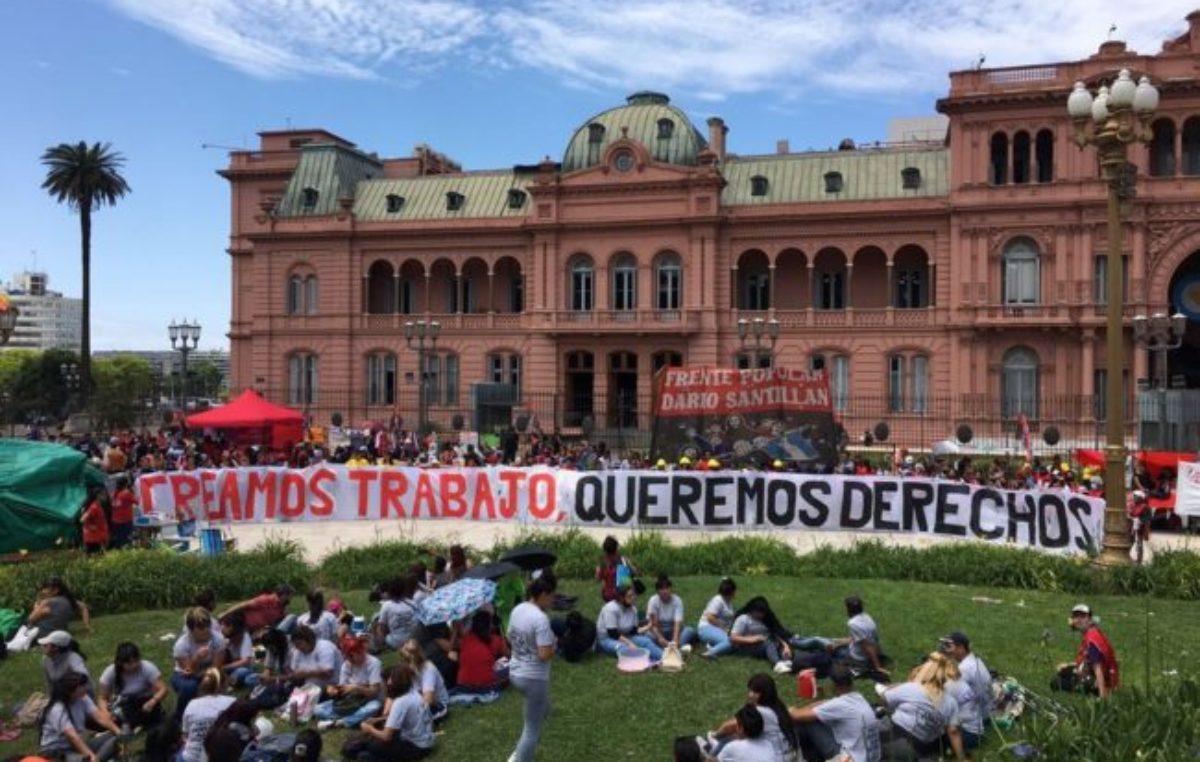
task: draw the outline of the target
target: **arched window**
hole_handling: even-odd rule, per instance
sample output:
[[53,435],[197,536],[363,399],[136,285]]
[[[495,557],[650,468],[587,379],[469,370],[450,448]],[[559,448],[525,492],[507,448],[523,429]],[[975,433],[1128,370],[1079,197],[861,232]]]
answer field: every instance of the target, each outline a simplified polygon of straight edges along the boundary
[[1200,117],[1191,117],[1184,122],[1182,130],[1182,174],[1187,175],[1200,175]]
[[1012,147],[1012,179],[1015,184],[1024,184],[1030,182],[1030,153],[1031,143],[1029,133],[1025,131],[1019,131],[1013,136]]
[[681,308],[682,302],[682,266],[680,257],[674,253],[664,253],[658,257],[655,267],[655,280],[656,288],[655,305],[658,310],[677,310]]
[[682,367],[683,363],[683,357],[681,353],[669,350],[664,350],[652,354],[652,367],[654,374],[666,367]]
[[1027,347],[1014,347],[1005,353],[1002,363],[1001,390],[1002,418],[1014,418],[1022,414],[1030,418],[1037,417],[1037,407],[1039,372],[1039,360],[1036,352]]
[[318,396],[318,377],[319,359],[316,354],[304,352],[290,354],[287,359],[288,375],[288,399],[290,405],[308,405],[316,403]]
[[367,313],[372,314],[390,314],[396,311],[396,291],[393,267],[390,262],[383,260],[377,260],[369,267],[367,275],[366,294]]
[[618,311],[631,311],[636,309],[637,297],[637,262],[631,254],[623,253],[614,258],[610,267],[611,283],[611,309]]
[[367,356],[366,373],[367,405],[394,405],[396,401],[397,377],[397,359],[393,353],[372,353]]
[[1008,171],[1008,136],[1002,132],[997,132],[991,137],[990,146],[990,166],[989,181],[995,185],[1003,185],[1007,183]]
[[319,301],[319,291],[318,280],[315,275],[310,275],[304,279],[304,284],[305,314],[317,314]]
[[1150,148],[1150,175],[1157,177],[1167,177],[1174,176],[1176,171],[1175,138],[1176,131],[1174,122],[1169,119],[1161,119],[1153,123],[1152,130],[1152,140]]
[[286,311],[288,315],[295,315],[303,313],[304,287],[302,278],[298,275],[291,275],[288,280],[288,284],[286,296]]
[[570,268],[569,275],[568,308],[573,311],[590,312],[594,307],[594,271],[591,259],[582,255],[576,259]]
[[1008,244],[1003,254],[1003,302],[1008,305],[1032,305],[1039,303],[1040,293],[1040,259],[1038,251],[1032,242],[1027,239],[1018,239]]
[[1036,179],[1038,183],[1047,183],[1053,181],[1054,173],[1054,133],[1050,130],[1044,129],[1037,132],[1035,147],[1036,171]]

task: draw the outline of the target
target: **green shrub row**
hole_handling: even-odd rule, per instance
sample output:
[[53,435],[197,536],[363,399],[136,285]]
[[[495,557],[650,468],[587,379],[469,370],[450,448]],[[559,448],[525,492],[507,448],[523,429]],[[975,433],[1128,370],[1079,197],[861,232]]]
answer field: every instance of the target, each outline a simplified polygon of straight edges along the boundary
[[1034,712],[1030,721],[1024,723],[1025,742],[1033,748],[1023,752],[1043,760],[1086,760],[1090,762],[1175,762],[1200,757],[1200,685],[1191,679],[1159,680],[1147,691],[1139,686],[1125,686],[1105,701],[1089,701],[1070,705],[1052,715]]
[[[1200,553],[1161,550],[1147,566],[1098,569],[1079,559],[999,546],[970,543],[948,543],[925,548],[900,547],[872,540],[843,549],[825,547],[800,556],[783,540],[767,535],[724,535],[689,545],[671,545],[661,533],[636,533],[622,545],[622,552],[638,563],[649,587],[660,572],[673,576],[766,575],[816,578],[883,579],[1080,594],[1146,595],[1200,601]],[[402,574],[414,561],[432,562],[430,548],[411,541],[389,541],[339,550],[314,567],[306,564],[298,543],[274,539],[253,551],[210,558],[159,551],[126,551],[90,560],[74,553],[59,553],[31,562],[0,566],[0,607],[26,608],[41,579],[61,575],[96,611],[109,612],[185,606],[200,588],[212,586],[223,601],[251,595],[286,581],[301,590],[314,583],[340,590],[361,589]],[[558,575],[570,579],[589,579],[601,555],[600,542],[576,529],[556,532],[526,532],[486,550],[468,550],[475,562],[495,560],[515,546],[536,545],[556,553]]]

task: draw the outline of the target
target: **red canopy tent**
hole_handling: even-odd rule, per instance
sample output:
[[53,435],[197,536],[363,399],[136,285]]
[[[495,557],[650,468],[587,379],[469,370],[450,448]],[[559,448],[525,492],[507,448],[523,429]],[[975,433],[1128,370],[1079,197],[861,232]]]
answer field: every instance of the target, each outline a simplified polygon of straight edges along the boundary
[[300,412],[266,401],[255,390],[246,390],[237,399],[226,405],[187,417],[187,427],[195,429],[221,429],[242,432],[247,439],[258,434],[259,442],[278,449],[288,444],[300,442],[303,437],[304,417]]
[[[1151,477],[1156,481],[1162,478],[1162,472],[1167,469],[1177,476],[1179,462],[1194,462],[1197,458],[1196,453],[1186,452],[1154,451],[1138,451],[1135,456],[1138,463],[1144,464]],[[1083,466],[1090,466],[1101,470],[1105,469],[1104,452],[1100,450],[1079,449],[1074,452],[1075,459]],[[1175,506],[1175,494],[1173,489],[1167,497],[1150,497],[1148,502],[1155,511],[1173,511]]]

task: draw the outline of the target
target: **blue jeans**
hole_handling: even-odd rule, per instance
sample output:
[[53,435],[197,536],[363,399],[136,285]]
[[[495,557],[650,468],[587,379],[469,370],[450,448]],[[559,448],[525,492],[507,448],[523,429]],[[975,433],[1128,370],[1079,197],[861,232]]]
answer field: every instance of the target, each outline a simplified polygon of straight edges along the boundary
[[334,708],[334,701],[327,701],[317,704],[314,710],[314,717],[319,720],[338,720],[342,726],[349,728],[356,728],[363,722],[380,713],[384,705],[379,699],[372,699],[355,711],[343,716],[338,716]]
[[[237,687],[243,685],[251,685],[250,678],[255,674],[253,668],[249,666],[243,666],[225,670],[230,687]],[[258,684],[256,680],[254,684]]]
[[[645,649],[648,653],[651,661],[660,661],[662,657],[662,650],[648,635],[632,635],[625,638],[640,648]],[[618,640],[612,639],[605,634],[600,634],[597,643],[598,650],[610,656],[618,656],[621,652],[628,650],[628,646]]]
[[170,683],[177,696],[175,704],[174,716],[177,720],[182,718],[183,713],[187,705],[195,696],[198,691],[200,681],[198,677],[185,675],[179,672],[173,672]]
[[795,649],[809,651],[814,651],[825,650],[831,642],[831,639],[815,636],[807,636],[793,635],[789,641],[789,645]]
[[[689,644],[696,639],[696,630],[688,626],[683,626],[680,630],[680,636],[677,645],[681,647]],[[665,640],[670,641],[674,632],[676,623],[672,621],[659,621],[658,634]]]
[[747,646],[734,646],[732,650],[735,654],[747,656],[754,658],[765,658],[769,663],[774,664],[781,660],[781,655],[777,641],[773,638],[769,638],[767,641]]
[[702,624],[698,630],[699,639],[709,647],[705,655],[711,657],[721,656],[732,651],[733,647],[727,632],[723,629],[710,624]]
[[540,738],[542,728],[551,710],[549,680],[530,679],[525,677],[513,676],[510,683],[524,695],[524,723],[522,732],[513,756],[514,762],[533,762]]

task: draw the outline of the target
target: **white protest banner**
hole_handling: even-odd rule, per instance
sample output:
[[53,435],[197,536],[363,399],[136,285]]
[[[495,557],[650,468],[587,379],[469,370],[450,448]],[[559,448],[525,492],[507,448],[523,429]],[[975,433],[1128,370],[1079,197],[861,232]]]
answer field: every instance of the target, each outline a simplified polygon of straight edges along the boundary
[[1178,464],[1178,472],[1175,493],[1175,513],[1181,517],[1200,516],[1200,463],[1192,462],[1186,462],[1181,460]]
[[450,519],[542,525],[603,526],[658,529],[851,531],[908,533],[949,538],[973,538],[1067,554],[1082,553],[1099,546],[1103,525],[1104,501],[1058,490],[1011,491],[944,481],[883,476],[863,477],[750,472],[570,471],[545,468],[353,468],[322,464],[305,469],[255,468],[155,473],[140,477],[137,486],[145,512],[170,512],[215,522]]

